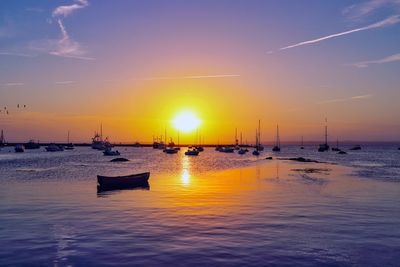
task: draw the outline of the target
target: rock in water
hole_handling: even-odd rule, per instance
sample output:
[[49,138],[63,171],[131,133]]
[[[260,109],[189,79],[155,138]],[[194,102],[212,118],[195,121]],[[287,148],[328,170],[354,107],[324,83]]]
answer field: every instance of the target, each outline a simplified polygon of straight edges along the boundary
[[130,161],[128,159],[124,158],[115,158],[110,161],[111,162],[125,162]]

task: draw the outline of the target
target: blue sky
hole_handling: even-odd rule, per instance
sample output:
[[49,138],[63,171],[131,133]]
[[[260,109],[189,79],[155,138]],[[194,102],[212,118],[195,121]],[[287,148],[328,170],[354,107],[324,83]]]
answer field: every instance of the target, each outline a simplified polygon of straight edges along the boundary
[[[238,0],[168,1],[164,0],[106,1],[93,0],[45,1],[21,1],[1,0],[0,5],[0,105],[13,107],[18,102],[30,104],[26,116],[12,117],[0,116],[5,128],[19,138],[26,138],[19,134],[24,120],[34,121],[36,115],[44,119],[50,116],[83,116],[95,118],[93,124],[99,123],[98,117],[120,117],[128,111],[119,106],[106,113],[100,104],[92,103],[110,101],[116,104],[121,95],[154,97],[161,91],[145,83],[156,80],[161,88],[172,80],[179,80],[174,84],[178,87],[189,77],[196,76],[196,80],[212,79],[225,88],[231,85],[234,92],[258,97],[245,99],[274,107],[274,113],[265,120],[278,121],[299,125],[308,121],[316,124],[328,115],[333,122],[343,121],[340,133],[345,138],[354,138],[362,132],[372,131],[365,139],[396,139],[400,134],[398,105],[400,77],[400,0],[340,1],[276,1]],[[248,112],[247,116],[261,116],[271,110],[259,108]],[[50,137],[39,130],[43,120],[31,126],[37,136]],[[51,132],[52,137],[63,130],[55,128]],[[70,122],[78,129],[82,123]],[[87,132],[81,131],[82,140],[86,138]],[[388,129],[382,132],[378,128]],[[289,134],[286,138],[295,138]]]

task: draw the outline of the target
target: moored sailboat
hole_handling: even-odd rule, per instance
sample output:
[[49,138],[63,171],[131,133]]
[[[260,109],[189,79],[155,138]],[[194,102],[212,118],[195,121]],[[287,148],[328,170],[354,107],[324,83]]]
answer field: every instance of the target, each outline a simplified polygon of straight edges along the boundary
[[276,143],[274,147],[273,146],[272,151],[276,152],[280,152],[281,151],[280,144],[279,130],[279,126],[277,124],[277,130]]
[[326,119],[325,132],[325,143],[319,145],[318,151],[321,152],[329,151],[329,147],[330,148],[328,144],[328,130],[327,121]]

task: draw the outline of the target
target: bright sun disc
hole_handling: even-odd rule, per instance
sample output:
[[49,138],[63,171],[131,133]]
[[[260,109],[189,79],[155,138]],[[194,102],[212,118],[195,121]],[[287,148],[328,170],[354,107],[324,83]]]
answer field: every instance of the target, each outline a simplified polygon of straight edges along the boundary
[[189,111],[184,111],[180,113],[173,119],[173,124],[176,129],[183,132],[190,132],[196,129],[201,123],[201,122],[193,112]]

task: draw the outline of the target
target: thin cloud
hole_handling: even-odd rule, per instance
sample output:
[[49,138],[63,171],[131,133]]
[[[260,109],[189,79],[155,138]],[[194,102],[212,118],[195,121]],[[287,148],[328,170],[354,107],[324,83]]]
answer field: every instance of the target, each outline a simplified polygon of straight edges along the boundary
[[52,13],[53,17],[57,19],[57,24],[60,30],[61,35],[60,39],[55,41],[53,40],[49,42],[50,48],[49,54],[51,55],[69,58],[79,59],[86,60],[94,60],[94,58],[86,56],[87,52],[82,46],[81,44],[73,40],[68,33],[66,28],[63,22],[63,18],[68,16],[77,10],[87,7],[89,5],[88,1],[84,0],[76,0],[74,4],[61,6],[58,6]]
[[359,20],[369,16],[375,13],[375,12],[384,8],[389,8],[393,9],[394,8],[396,12],[399,10],[400,4],[400,0],[371,0],[359,4],[355,4],[347,7],[343,10],[342,14],[348,18],[352,20]]
[[399,23],[400,21],[400,15],[395,15],[387,18],[381,21],[371,24],[367,26],[358,28],[351,30],[330,35],[298,43],[284,47],[283,47],[278,50],[285,50],[301,46],[318,43],[327,40],[350,34],[357,32],[369,30],[374,29],[381,28]]
[[198,79],[217,78],[225,78],[236,77],[240,77],[240,75],[234,74],[222,74],[218,75],[200,75],[186,76],[182,76],[160,77],[155,77],[139,78],[134,79],[136,80],[168,80],[187,79]]
[[66,17],[71,14],[77,10],[87,7],[89,5],[88,1],[84,0],[76,0],[74,4],[58,6],[52,13],[54,17],[63,16],[61,17]]
[[9,56],[24,57],[28,57],[33,58],[31,57],[36,57],[36,55],[26,54],[22,53],[6,52],[0,52],[0,56]]
[[374,95],[370,94],[366,94],[364,95],[359,95],[346,98],[341,98],[326,100],[318,102],[317,104],[325,104],[334,103],[347,102],[357,100],[367,99],[372,97]]
[[400,53],[392,55],[391,55],[381,59],[366,61],[354,63],[353,66],[360,68],[365,68],[372,64],[380,64],[389,63],[393,62],[400,61]]
[[75,81],[56,81],[55,84],[58,85],[68,85],[76,83]]
[[4,85],[8,87],[20,86],[24,86],[25,84],[21,82],[12,82],[4,84]]

